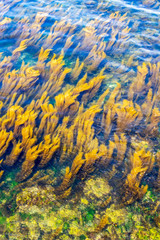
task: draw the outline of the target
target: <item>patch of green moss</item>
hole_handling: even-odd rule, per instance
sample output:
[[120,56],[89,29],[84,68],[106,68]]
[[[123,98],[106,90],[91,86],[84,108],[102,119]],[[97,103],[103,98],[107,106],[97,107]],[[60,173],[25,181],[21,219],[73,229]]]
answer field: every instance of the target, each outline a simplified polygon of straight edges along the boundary
[[15,186],[19,185],[17,184],[19,183],[14,180],[12,180],[9,184],[9,189],[12,190]]
[[158,197],[157,194],[156,195],[152,189],[149,189],[145,195],[143,199],[144,203],[146,201],[150,201],[155,202],[156,201]]
[[0,190],[0,202],[1,202],[5,199],[6,195],[5,195],[4,191]]
[[94,219],[95,209],[93,208],[88,207],[83,210],[85,211],[82,211],[82,219],[84,223],[92,222]]
[[33,218],[39,218],[43,220],[44,220],[44,219],[43,215],[36,213],[31,214],[23,212],[20,212],[19,214],[21,218],[23,221],[27,219],[29,220]]
[[70,226],[69,223],[65,222],[63,225],[63,230],[68,230]]
[[85,240],[86,238],[86,236],[85,235],[81,235],[80,238],[80,240]]
[[4,225],[2,224],[6,223],[6,217],[0,216],[0,225]]
[[86,218],[86,222],[93,221],[94,217],[95,216],[89,213],[88,215],[87,213],[85,220]]
[[125,224],[124,226],[126,230],[128,232],[132,229],[133,225],[134,224],[132,220],[130,220],[126,223]]
[[7,228],[7,232],[14,232],[15,228],[15,225],[13,223],[7,222],[6,227]]
[[25,213],[20,212],[19,214],[21,218],[23,221],[27,219],[29,219],[29,221],[32,217],[32,215]]

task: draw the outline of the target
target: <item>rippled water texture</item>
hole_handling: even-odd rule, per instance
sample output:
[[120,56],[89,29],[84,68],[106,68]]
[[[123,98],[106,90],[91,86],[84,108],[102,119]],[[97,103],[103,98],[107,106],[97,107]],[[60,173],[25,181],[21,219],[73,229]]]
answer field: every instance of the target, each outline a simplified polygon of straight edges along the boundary
[[82,240],[116,240],[120,239],[133,240],[160,240],[160,100],[160,1],[153,0],[129,1],[82,0],[54,1],[49,0],[33,1],[5,0],[0,2],[0,240],[43,240],[54,239],[67,240],[71,239]]

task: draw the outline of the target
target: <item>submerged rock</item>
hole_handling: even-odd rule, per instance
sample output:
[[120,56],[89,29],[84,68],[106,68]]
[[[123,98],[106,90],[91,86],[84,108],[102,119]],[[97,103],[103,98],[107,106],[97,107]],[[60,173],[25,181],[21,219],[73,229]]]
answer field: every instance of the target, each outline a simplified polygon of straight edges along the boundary
[[102,178],[99,177],[95,179],[89,179],[86,183],[84,187],[84,193],[86,197],[88,197],[93,200],[94,199],[101,199],[103,198],[110,193],[111,189],[111,188],[106,180]]
[[35,187],[26,188],[22,190],[23,191],[18,194],[17,193],[16,202],[16,203],[19,209],[24,211],[28,211],[28,208],[31,207],[38,208],[47,207],[53,203],[56,202],[56,198],[54,192],[54,188],[50,186],[46,186],[45,189],[42,188],[38,186],[33,186]]

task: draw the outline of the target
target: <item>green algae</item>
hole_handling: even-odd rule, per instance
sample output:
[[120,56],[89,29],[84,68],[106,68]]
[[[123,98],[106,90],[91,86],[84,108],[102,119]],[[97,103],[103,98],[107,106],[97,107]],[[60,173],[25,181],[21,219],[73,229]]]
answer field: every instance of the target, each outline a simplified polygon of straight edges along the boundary
[[19,213],[22,220],[23,221],[27,219],[30,220],[32,219],[32,215],[30,214],[25,213],[21,212]]
[[6,223],[6,217],[5,217],[1,215],[0,216],[0,225],[2,225]]
[[[88,180],[84,181],[84,188],[80,192],[78,197],[73,190],[72,199],[65,200],[56,198],[54,191],[54,186],[59,180],[55,179],[55,182],[52,182],[53,178],[59,178],[65,175],[66,170],[63,165],[55,167],[51,165],[50,170],[46,170],[46,174],[50,175],[49,181],[36,181],[32,183],[28,181],[18,189],[18,184],[15,180],[14,174],[8,172],[3,178],[5,185],[0,192],[0,202],[6,210],[2,210],[4,214],[0,214],[0,222],[4,227],[5,235],[9,239],[44,239],[48,240],[52,235],[59,231],[59,236],[54,238],[65,240],[74,239],[82,240],[87,239],[110,239],[110,235],[115,239],[160,239],[159,232],[159,214],[158,203],[159,195],[149,186],[148,190],[142,199],[128,207],[125,207],[119,204],[119,197],[116,193],[115,186],[108,183],[108,179],[113,178],[102,176],[94,177]],[[111,74],[107,74],[104,85],[110,88],[111,90],[117,86],[117,82],[121,81],[124,88],[126,81],[131,82],[137,76],[134,70],[128,75],[124,76],[115,71],[115,67],[111,66]],[[94,231],[105,214],[110,219],[110,223],[102,229],[99,234]],[[150,147],[147,141],[141,141],[143,146],[147,151]],[[109,196],[113,196],[110,205],[104,203]],[[126,66],[130,55],[125,55],[123,60]],[[138,65],[136,55],[131,67]],[[62,92],[72,87],[72,84],[62,88]],[[55,107],[55,101],[52,97],[49,102]],[[71,60],[66,58],[67,66],[71,65]],[[25,51],[22,59],[29,56]],[[148,183],[144,180],[140,183],[145,185]],[[108,57],[106,61],[111,62],[112,59]],[[110,96],[106,96],[104,101],[108,100]],[[4,234],[0,233],[0,236],[3,240]],[[32,59],[29,63],[33,65]],[[98,95],[94,98],[98,100]],[[58,229],[62,226],[62,231]],[[120,63],[121,58],[117,59]],[[26,226],[22,229],[21,225]],[[25,233],[24,228],[27,229]],[[39,172],[42,173],[41,169]]]
[[68,230],[70,226],[69,223],[65,222],[63,225],[63,230]]
[[80,238],[80,240],[85,240],[86,238],[86,236],[85,235],[81,235]]
[[[135,239],[158,239],[160,234],[158,229],[155,225],[157,216],[157,227],[159,214],[157,211],[153,212],[155,210],[158,203],[158,196],[152,189],[148,189],[147,193],[143,198],[140,203],[137,202],[132,205],[125,208],[120,208],[113,204],[106,206],[106,209],[101,210],[96,201],[92,202],[96,187],[89,188],[89,193],[85,187],[84,193],[76,204],[72,205],[73,199],[67,200],[68,204],[60,202],[54,198],[54,201],[45,203],[47,194],[51,193],[50,188],[45,191],[37,186],[41,193],[40,202],[44,202],[43,209],[36,199],[35,207],[30,205],[29,201],[26,201],[26,196],[29,200],[32,195],[30,195],[35,189],[31,187],[22,189],[18,195],[16,190],[17,184],[13,188],[10,189],[7,198],[5,191],[1,191],[1,202],[5,199],[8,201],[15,199],[12,216],[9,217],[2,214],[0,216],[0,222],[3,227],[5,234],[9,236],[12,234],[16,236],[15,228],[17,229],[19,236],[23,236],[23,235],[20,223],[27,227],[26,238],[30,236],[40,236],[40,232],[44,232],[44,237],[47,230],[53,232],[63,224],[59,239],[92,239],[91,237],[97,225],[104,214],[107,214],[111,222],[111,224],[101,231],[101,236],[109,237],[111,233],[116,239],[116,236],[122,236],[118,239]],[[104,195],[101,195],[101,201],[105,200],[106,194],[111,193],[112,189],[110,187],[110,192],[107,190]],[[144,221],[148,223],[147,233],[146,233],[142,224]],[[99,184],[98,186],[104,186],[99,183],[103,183],[103,181],[96,180],[92,184]],[[15,198],[19,199],[21,195],[21,204]],[[94,233],[94,236],[98,236],[98,233]],[[96,192],[97,196],[100,193]],[[28,223],[31,222],[32,226]],[[88,197],[92,196],[91,199]],[[21,193],[23,192],[27,195]],[[24,199],[22,200],[22,195]],[[3,240],[2,234],[1,237]]]
[[86,222],[93,221],[94,217],[94,215],[93,215],[89,213],[88,213],[85,218],[85,220]]
[[136,226],[136,227],[133,234],[131,236],[131,240],[136,239],[136,240],[141,239],[139,240],[147,239],[156,240],[160,239],[160,230],[154,227],[151,228],[147,227],[147,228],[141,225],[140,225]]

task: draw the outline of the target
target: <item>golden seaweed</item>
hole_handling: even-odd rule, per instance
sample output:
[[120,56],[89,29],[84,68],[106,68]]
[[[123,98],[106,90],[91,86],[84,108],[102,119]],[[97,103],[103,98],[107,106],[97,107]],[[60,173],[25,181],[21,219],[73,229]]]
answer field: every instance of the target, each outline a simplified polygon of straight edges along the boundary
[[106,226],[106,225],[110,224],[110,223],[109,219],[107,215],[103,215],[100,221],[100,222],[95,229],[95,232],[99,232],[103,230]]
[[154,156],[148,151],[147,153],[144,148],[141,149],[137,148],[137,152],[136,150],[133,155],[130,156],[130,164],[131,170],[129,174],[128,174],[124,185],[125,191],[125,195],[123,198],[124,205],[125,204],[130,204],[134,202],[135,200],[140,199],[141,199],[146,192],[148,188],[148,185],[142,185],[140,186],[142,179],[146,173],[146,172],[150,172],[152,170],[155,160]]
[[[120,167],[124,168],[122,186],[122,201],[126,206],[143,197],[147,190],[148,186],[142,184],[142,180],[156,166],[155,170],[157,175],[157,187],[160,181],[160,170],[159,151],[155,156],[150,149],[143,147],[141,143],[133,149],[132,139],[149,140],[154,143],[153,139],[159,135],[160,112],[159,105],[160,86],[159,82],[160,72],[160,64],[157,57],[156,61],[145,62],[138,66],[135,52],[126,59],[122,60],[121,64],[129,67],[137,66],[137,74],[134,79],[127,80],[128,76],[135,76],[130,73],[123,75],[129,86],[129,92],[124,87],[124,81],[112,90],[105,86],[109,78],[107,69],[108,53],[111,57],[111,51],[121,54],[127,49],[130,29],[127,13],[121,15],[118,11],[109,15],[106,19],[96,18],[89,21],[85,27],[81,26],[81,31],[77,33],[81,21],[74,23],[69,19],[69,9],[64,12],[60,5],[58,11],[51,7],[46,8],[46,14],[39,12],[31,19],[26,17],[20,20],[16,28],[11,34],[11,38],[17,39],[8,56],[0,52],[0,74],[1,88],[0,111],[0,154],[1,160],[0,179],[5,171],[5,167],[14,167],[18,161],[22,168],[17,175],[18,181],[35,180],[33,174],[37,175],[37,170],[47,167],[48,163],[54,166],[56,157],[56,164],[65,163],[67,167],[59,185],[54,188],[58,199],[65,199],[71,194],[73,185],[77,179],[83,181],[101,167],[108,170],[108,179],[114,178]],[[56,16],[60,13],[63,19],[55,21],[50,28],[48,37],[43,36],[42,26],[50,13]],[[2,13],[0,21],[0,37],[3,34],[12,20],[3,16],[10,6],[6,2],[6,6],[1,6]],[[35,46],[36,61],[32,66],[22,61],[26,51],[29,46]],[[109,223],[108,216],[104,215],[95,229],[97,233],[104,229]],[[99,2],[97,8],[100,12],[104,12],[109,3]],[[69,50],[74,58],[70,65],[65,61]],[[118,74],[123,73],[123,69],[119,66],[116,70]],[[84,57],[76,53],[80,51],[85,51]],[[21,66],[18,70],[14,64],[21,62]],[[111,200],[111,196],[104,203],[105,207]],[[57,230],[56,237],[62,229],[61,225]],[[142,2],[146,5],[151,5],[146,1]],[[60,52],[57,46],[61,45]]]
[[36,145],[27,150],[25,159],[22,165],[21,171],[18,173],[17,178],[20,181],[22,181],[29,177],[32,172],[33,169],[35,165],[35,162],[38,157],[42,151],[42,149],[40,149],[40,145],[38,146]]

